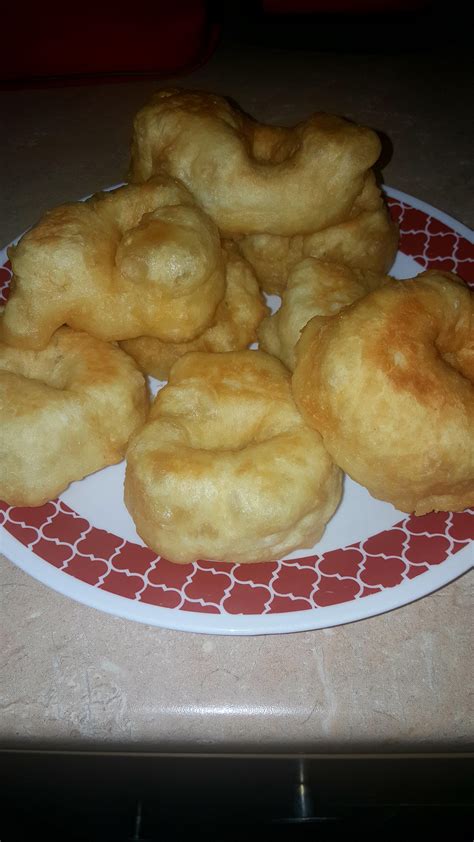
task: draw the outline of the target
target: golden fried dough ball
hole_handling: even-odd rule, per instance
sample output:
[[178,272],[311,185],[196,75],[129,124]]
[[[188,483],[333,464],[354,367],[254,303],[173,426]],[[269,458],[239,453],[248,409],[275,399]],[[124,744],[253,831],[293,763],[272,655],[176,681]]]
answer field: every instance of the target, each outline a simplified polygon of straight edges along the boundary
[[279,358],[291,370],[295,369],[296,359],[295,349],[302,330],[312,317],[333,315],[373,289],[389,281],[387,276],[372,272],[352,269],[345,265],[327,262],[308,257],[296,265],[291,272],[286,290],[282,293],[282,307],[274,314],[266,317],[261,324],[258,331],[261,349]]
[[226,258],[226,287],[224,299],[219,303],[212,325],[196,338],[186,343],[163,342],[157,338],[144,336],[122,342],[121,347],[132,356],[143,371],[161,380],[167,379],[172,365],[182,356],[191,351],[224,352],[246,348],[257,339],[257,327],[268,312],[253,272],[248,263],[240,257],[236,249],[230,244],[225,244]]
[[125,501],[139,533],[148,546],[172,561],[186,563],[200,558],[243,563],[276,559],[297,548],[312,546],[320,537],[328,520],[335,511],[341,495],[341,474],[324,449],[320,436],[306,425],[296,408],[291,394],[289,374],[280,362],[260,351],[247,350],[220,354],[190,353],[180,359],[172,368],[169,383],[158,395],[152,407],[148,423],[131,442],[127,454]]
[[345,264],[354,268],[382,273],[389,271],[396,254],[398,243],[398,228],[391,219],[373,176],[369,174],[362,194],[356,201],[346,221],[306,235],[297,234],[291,238],[266,234],[256,234],[242,237],[238,242],[239,249],[253,267],[262,288],[268,293],[282,294],[292,268],[305,257],[313,256],[322,260]]
[[267,294],[276,294],[281,296],[286,287],[290,273],[297,263],[304,259],[304,246],[305,238],[302,234],[289,237],[265,234],[255,234],[242,237],[236,242],[241,253],[253,268],[260,286]]
[[213,222],[196,206],[187,190],[169,176],[157,176],[145,185],[123,187],[110,192],[97,194],[87,201],[64,205],[51,211],[10,250],[13,271],[12,292],[0,324],[0,338],[9,344],[37,350],[45,347],[55,330],[64,323],[107,341],[150,335],[166,341],[188,341],[203,331],[212,321],[217,307],[224,294],[224,264],[218,232]]
[[429,271],[412,280],[392,283],[374,291],[333,317],[313,319],[305,328],[297,348],[298,361],[292,382],[295,398],[308,423],[321,433],[326,447],[338,465],[375,497],[390,502],[400,510],[421,515],[434,510],[461,510],[474,504],[474,298],[465,285],[448,273]]
[[272,127],[257,123],[223,98],[212,94],[171,89],[158,92],[137,114],[134,123],[130,177],[132,181],[145,181],[160,168],[183,181],[225,236],[263,233],[287,236],[312,233],[346,221],[364,189],[369,171],[380,154],[380,142],[375,132],[335,116],[319,113],[291,128]]
[[123,457],[128,440],[144,423],[148,407],[148,401],[144,378],[130,358],[118,348],[64,326],[57,331],[45,349],[38,352],[9,347],[0,342],[0,498],[13,505],[38,506],[55,497],[72,482],[104,467],[119,462]]

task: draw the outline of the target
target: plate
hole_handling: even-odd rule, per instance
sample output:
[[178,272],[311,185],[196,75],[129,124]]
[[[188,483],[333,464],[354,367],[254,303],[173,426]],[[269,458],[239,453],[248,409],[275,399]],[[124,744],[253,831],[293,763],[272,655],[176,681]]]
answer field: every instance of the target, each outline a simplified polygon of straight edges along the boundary
[[[281,561],[246,565],[200,561],[186,565],[175,565],[158,556],[141,542],[122,500],[124,462],[72,484],[58,499],[38,508],[19,508],[0,503],[0,550],[27,573],[63,595],[105,612],[152,625],[195,632],[247,635],[290,632],[327,627],[358,620],[394,609],[433,592],[470,569],[474,559],[474,508],[460,513],[432,513],[421,517],[409,516],[370,496],[366,490],[346,477],[342,503],[320,542],[312,550],[294,552]],[[391,274],[403,280],[429,267],[454,271],[474,287],[474,233],[449,216],[402,192],[385,187],[391,213],[400,225],[400,248]],[[0,270],[4,295],[11,275],[7,263]]]

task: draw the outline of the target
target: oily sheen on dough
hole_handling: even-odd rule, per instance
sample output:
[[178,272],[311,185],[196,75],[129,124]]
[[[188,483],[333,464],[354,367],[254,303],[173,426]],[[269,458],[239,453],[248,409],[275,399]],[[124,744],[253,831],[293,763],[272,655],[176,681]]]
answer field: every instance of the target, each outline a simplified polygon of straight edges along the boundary
[[127,452],[125,503],[135,522],[137,530],[147,545],[171,561],[185,563],[200,559],[246,563],[279,558],[296,548],[310,547],[320,538],[326,523],[337,507],[341,493],[341,474],[324,449],[320,436],[308,427],[297,410],[291,395],[289,374],[279,361],[259,351],[242,351],[219,354],[189,353],[173,366],[168,384],[159,392],[151,410],[148,422],[131,442]]
[[116,347],[66,327],[58,330],[45,349],[37,352],[9,347],[0,342],[0,499],[17,506],[38,506],[55,497],[72,482],[122,459],[129,439],[144,423],[148,407],[148,401],[144,378],[130,358]]
[[188,191],[174,179],[159,175],[143,185],[122,187],[113,191],[97,194],[85,202],[76,202],[53,209],[9,251],[13,270],[12,291],[0,323],[0,339],[12,345],[38,350],[45,347],[55,330],[64,324],[107,341],[113,341],[144,335],[156,336],[162,340],[178,342],[191,340],[212,323],[216,309],[224,294],[224,260],[218,232],[213,222],[195,203]]
[[213,322],[210,327],[193,340],[186,343],[163,342],[155,337],[144,336],[122,342],[121,347],[134,358],[141,370],[161,380],[167,379],[172,365],[182,356],[191,351],[225,352],[244,349],[257,340],[257,327],[268,312],[254,274],[249,264],[241,258],[232,243],[225,243],[226,268],[225,272],[226,280],[225,294],[217,309]]
[[411,280],[395,282],[372,292],[333,317],[313,319],[305,328],[297,348],[298,361],[293,379],[293,391],[297,402],[308,423],[321,433],[326,447],[338,465],[375,497],[390,502],[400,510],[422,515],[433,510],[461,510],[474,504],[474,299],[468,288],[449,274],[431,270]]

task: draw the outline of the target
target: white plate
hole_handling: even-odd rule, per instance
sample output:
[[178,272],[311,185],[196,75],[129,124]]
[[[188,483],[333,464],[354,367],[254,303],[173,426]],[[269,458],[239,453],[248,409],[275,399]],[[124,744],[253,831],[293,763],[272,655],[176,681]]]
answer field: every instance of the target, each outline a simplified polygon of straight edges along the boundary
[[[3,507],[4,526],[0,528],[0,550],[27,573],[62,594],[100,610],[148,624],[189,631],[224,634],[282,633],[338,625],[389,611],[426,595],[467,571],[474,562],[474,511],[410,518],[387,504],[373,499],[366,490],[346,477],[343,501],[318,545],[311,550],[295,552],[280,562],[256,565],[214,564],[202,561],[182,568],[158,558],[140,541],[122,498],[124,463],[72,484],[57,501],[35,510]],[[391,273],[400,278],[412,277],[428,266],[448,268],[471,280],[474,266],[473,233],[451,217],[404,193],[386,187],[386,192],[401,221],[401,247]]]

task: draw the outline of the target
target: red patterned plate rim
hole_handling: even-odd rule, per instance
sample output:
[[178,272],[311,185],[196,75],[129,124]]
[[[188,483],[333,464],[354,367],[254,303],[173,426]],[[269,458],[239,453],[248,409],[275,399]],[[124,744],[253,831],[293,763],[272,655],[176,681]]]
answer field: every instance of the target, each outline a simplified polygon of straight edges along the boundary
[[[215,564],[200,561],[185,567],[173,565],[143,547],[90,524],[60,499],[38,509],[22,509],[0,505],[0,549],[17,565],[48,586],[73,599],[109,613],[153,625],[191,631],[224,634],[279,633],[327,627],[368,617],[399,607],[436,590],[473,567],[474,509],[461,513],[438,513],[419,518],[408,516],[379,533],[329,552],[257,565]],[[419,268],[437,267],[457,272],[469,283],[474,283],[474,235],[466,226],[417,199],[392,188],[385,188],[393,215],[399,219],[401,231],[401,255],[414,259]]]

